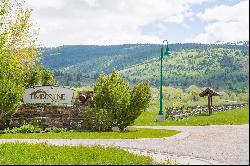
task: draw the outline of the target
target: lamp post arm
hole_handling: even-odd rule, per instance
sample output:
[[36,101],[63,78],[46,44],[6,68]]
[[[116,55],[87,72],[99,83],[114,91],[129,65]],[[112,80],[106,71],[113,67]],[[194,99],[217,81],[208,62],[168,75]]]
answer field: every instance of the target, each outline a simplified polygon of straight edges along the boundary
[[166,41],[168,46],[168,40],[164,40],[163,42],[163,46]]

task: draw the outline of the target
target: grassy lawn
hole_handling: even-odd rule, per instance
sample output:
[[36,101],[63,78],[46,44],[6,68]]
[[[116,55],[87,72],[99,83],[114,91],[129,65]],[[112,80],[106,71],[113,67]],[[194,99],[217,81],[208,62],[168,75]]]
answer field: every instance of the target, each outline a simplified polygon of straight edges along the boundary
[[210,116],[205,115],[201,116],[194,116],[181,120],[172,121],[168,120],[163,122],[156,122],[155,120],[158,113],[159,112],[143,112],[140,116],[135,122],[134,125],[141,126],[183,126],[212,125],[219,125],[248,124],[249,122],[249,108],[247,105],[247,107],[231,110],[226,111],[224,112],[220,112],[214,113]]
[[46,144],[40,144],[10,143],[5,144],[0,144],[0,165],[73,165],[71,164],[78,165],[86,165],[84,164],[91,165],[150,165],[155,164],[152,159],[153,158],[143,156],[135,155],[119,148],[109,147],[106,148],[98,146],[50,146]]
[[172,136],[179,133],[179,131],[174,130],[170,130],[150,129],[138,129],[130,128],[128,132],[72,132],[52,133],[39,133],[19,134],[21,133],[15,134],[0,134],[0,139],[10,138],[29,139],[125,139],[146,138],[156,138],[167,137]]

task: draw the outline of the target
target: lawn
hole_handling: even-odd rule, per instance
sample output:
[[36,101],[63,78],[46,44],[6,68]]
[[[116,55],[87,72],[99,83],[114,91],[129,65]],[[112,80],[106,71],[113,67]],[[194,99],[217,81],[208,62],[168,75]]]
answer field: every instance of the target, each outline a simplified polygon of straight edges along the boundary
[[111,147],[89,146],[88,147],[84,146],[50,146],[46,144],[36,144],[14,143],[7,143],[5,144],[0,144],[0,165],[73,165],[133,165],[150,165],[155,164],[152,159],[153,158],[133,154],[119,148]]
[[249,122],[249,108],[247,105],[247,107],[231,110],[230,110],[223,112],[216,112],[211,115],[212,116],[205,115],[201,116],[193,116],[185,119],[173,121],[169,120],[162,122],[156,122],[155,120],[158,112],[154,111],[155,112],[143,112],[138,119],[137,118],[134,124],[136,126],[184,126],[213,125],[231,125],[248,124]]
[[159,138],[172,136],[176,134],[180,133],[180,131],[172,130],[151,129],[140,129],[130,128],[129,131],[125,132],[72,132],[52,133],[29,133],[23,134],[19,133],[15,134],[0,134],[0,139],[14,138],[25,139],[126,139],[147,138]]

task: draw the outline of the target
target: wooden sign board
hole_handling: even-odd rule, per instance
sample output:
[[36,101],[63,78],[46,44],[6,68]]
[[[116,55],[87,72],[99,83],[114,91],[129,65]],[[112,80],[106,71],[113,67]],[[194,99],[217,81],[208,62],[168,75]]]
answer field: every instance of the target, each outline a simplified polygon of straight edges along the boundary
[[61,105],[72,105],[74,90],[62,87],[50,86],[36,86],[38,87],[34,87],[26,89],[23,96],[23,102],[26,104],[42,104]]

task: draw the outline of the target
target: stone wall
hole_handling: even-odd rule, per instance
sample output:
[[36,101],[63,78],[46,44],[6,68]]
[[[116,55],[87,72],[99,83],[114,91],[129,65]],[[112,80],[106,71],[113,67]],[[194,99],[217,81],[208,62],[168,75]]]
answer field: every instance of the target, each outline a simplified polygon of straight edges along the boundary
[[[202,107],[196,106],[194,107],[167,107],[166,110],[166,119],[169,118],[173,120],[177,119],[178,118],[182,119],[187,117],[202,114],[208,114],[208,108],[206,107]],[[247,105],[249,105],[249,103],[244,103],[240,104],[234,104],[219,106],[213,106],[212,108],[212,112],[220,112],[228,110],[231,110],[237,108],[241,108]]]
[[19,127],[26,123],[38,125],[39,127],[44,129],[49,127],[53,127],[53,126],[61,128],[66,128],[70,130],[73,129],[77,129],[81,127],[83,120],[83,113],[90,104],[92,100],[93,92],[89,91],[87,92],[79,92],[73,106],[68,107],[66,106],[55,106],[40,104],[23,104],[16,112],[12,117],[9,122],[9,126],[10,128],[15,127]]

